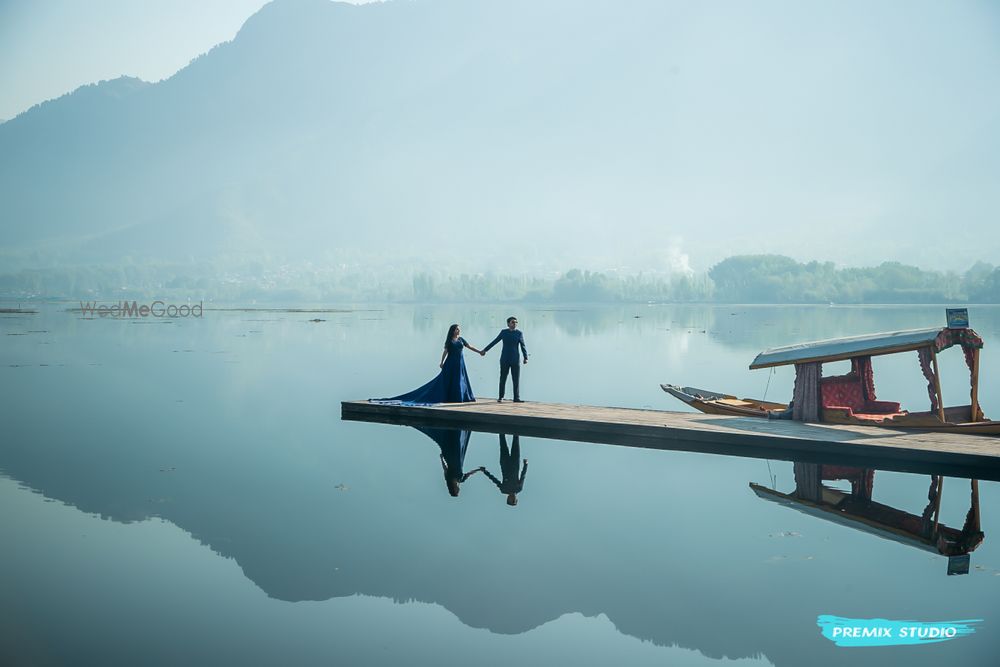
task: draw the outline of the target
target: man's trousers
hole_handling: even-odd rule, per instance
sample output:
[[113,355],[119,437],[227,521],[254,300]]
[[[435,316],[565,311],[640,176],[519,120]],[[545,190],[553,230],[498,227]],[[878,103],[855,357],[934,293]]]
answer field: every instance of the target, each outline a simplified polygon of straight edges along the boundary
[[501,362],[500,367],[500,372],[499,391],[498,398],[503,398],[505,394],[505,388],[509,372],[513,382],[513,397],[515,401],[520,399],[519,385],[520,367],[520,363],[513,363],[513,364]]

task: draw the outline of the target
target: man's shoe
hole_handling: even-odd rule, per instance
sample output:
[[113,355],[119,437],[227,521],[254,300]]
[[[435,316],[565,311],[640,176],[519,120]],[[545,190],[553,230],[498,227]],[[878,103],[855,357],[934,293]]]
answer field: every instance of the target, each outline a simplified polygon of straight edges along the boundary
[[501,397],[497,399],[497,402],[500,403],[503,401],[503,397]]
[[515,398],[514,400],[513,398],[513,402],[518,403],[525,402],[519,398]]

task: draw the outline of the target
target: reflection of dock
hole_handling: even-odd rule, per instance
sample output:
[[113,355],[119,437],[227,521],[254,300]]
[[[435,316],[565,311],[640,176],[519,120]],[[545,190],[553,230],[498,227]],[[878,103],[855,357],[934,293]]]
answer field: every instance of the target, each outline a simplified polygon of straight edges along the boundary
[[885,469],[1000,480],[1000,442],[999,438],[948,433],[903,431],[864,426],[819,424],[650,410],[529,402],[517,404],[486,399],[473,403],[426,406],[388,405],[357,401],[342,402],[342,419],[396,424],[453,426],[477,431],[515,433],[531,436],[672,450],[693,451],[731,455],[846,464],[868,464]]

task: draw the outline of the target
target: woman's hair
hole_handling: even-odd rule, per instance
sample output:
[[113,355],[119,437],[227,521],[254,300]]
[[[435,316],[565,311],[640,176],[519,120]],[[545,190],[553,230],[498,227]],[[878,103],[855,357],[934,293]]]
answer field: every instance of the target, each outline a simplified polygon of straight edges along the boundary
[[448,330],[448,332],[445,340],[444,347],[447,348],[454,335],[455,331],[459,328],[459,324],[456,323],[451,325]]

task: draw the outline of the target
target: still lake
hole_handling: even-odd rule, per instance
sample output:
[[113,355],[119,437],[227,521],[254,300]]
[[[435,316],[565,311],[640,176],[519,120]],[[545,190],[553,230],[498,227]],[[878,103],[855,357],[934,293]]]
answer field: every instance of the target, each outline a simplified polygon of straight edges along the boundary
[[[201,319],[89,320],[64,303],[48,303],[35,314],[0,315],[0,530],[4,536],[0,574],[0,665],[414,664],[833,665],[996,665],[1000,641],[1000,483],[979,482],[984,541],[972,554],[969,575],[947,576],[947,557],[757,497],[751,481],[789,493],[796,487],[790,462],[520,437],[520,450],[530,465],[515,508],[483,474],[471,477],[453,499],[444,484],[437,443],[413,427],[340,421],[340,401],[400,394],[434,377],[447,326],[457,321],[473,346],[488,344],[511,314],[518,316],[532,358],[522,373],[522,395],[529,400],[682,410],[686,407],[660,390],[662,381],[785,402],[791,393],[792,370],[748,371],[748,363],[763,348],[815,339],[944,324],[944,307],[617,306],[613,307],[465,306],[371,306],[324,313],[207,309]],[[974,635],[942,643],[886,648],[839,648],[821,635],[816,620],[819,615],[924,621],[983,619]],[[877,395],[915,410],[927,409],[926,385],[913,352],[874,360]],[[981,404],[987,416],[1000,416],[1000,307],[971,307],[971,324],[983,337]],[[919,516],[927,503],[929,476],[877,470],[872,499]],[[959,349],[941,353],[945,403],[968,403],[969,376]],[[971,499],[968,479],[944,479],[942,523],[961,529]],[[472,432],[464,465],[500,475],[498,435]],[[480,397],[496,396],[498,349],[485,358],[465,355],[473,387]]]

